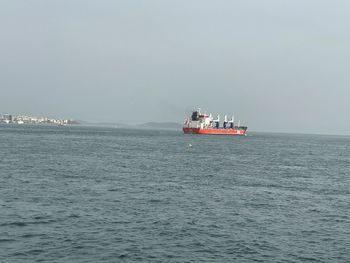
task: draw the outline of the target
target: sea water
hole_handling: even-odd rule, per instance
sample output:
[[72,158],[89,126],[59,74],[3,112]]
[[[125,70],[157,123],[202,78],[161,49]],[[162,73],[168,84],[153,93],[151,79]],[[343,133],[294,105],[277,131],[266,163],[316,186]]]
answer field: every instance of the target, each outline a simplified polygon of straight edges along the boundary
[[350,262],[350,137],[262,133],[248,133],[247,137],[185,135],[175,130],[149,130],[60,126],[0,125],[0,262]]

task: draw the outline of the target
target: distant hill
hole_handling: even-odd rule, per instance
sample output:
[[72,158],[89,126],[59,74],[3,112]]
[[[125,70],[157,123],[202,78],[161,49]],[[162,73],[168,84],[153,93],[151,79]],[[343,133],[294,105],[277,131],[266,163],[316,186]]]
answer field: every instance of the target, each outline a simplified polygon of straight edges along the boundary
[[139,125],[140,128],[160,129],[181,129],[182,127],[183,126],[179,123],[171,122],[149,122]]
[[86,126],[106,127],[119,128],[131,128],[136,127],[133,125],[121,123],[105,122],[95,122],[79,121],[82,124]]
[[177,130],[182,128],[182,124],[174,122],[149,122],[141,124],[129,124],[119,123],[99,122],[88,122],[79,120],[78,122],[83,125],[90,126],[112,127],[115,128],[127,128],[134,129],[132,128],[152,129],[175,129]]

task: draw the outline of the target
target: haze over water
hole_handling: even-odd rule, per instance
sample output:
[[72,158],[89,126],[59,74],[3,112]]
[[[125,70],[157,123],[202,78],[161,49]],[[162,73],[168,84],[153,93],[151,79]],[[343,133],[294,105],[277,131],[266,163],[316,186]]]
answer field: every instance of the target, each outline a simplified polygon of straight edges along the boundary
[[349,167],[350,163],[350,137],[282,134],[252,133],[246,137],[184,135],[180,131],[162,130],[136,130],[82,127],[28,126],[0,125],[0,262],[254,262],[350,262],[350,191]]
[[180,122],[195,108],[199,107],[215,115],[233,114],[252,130],[260,131],[335,134],[350,134],[349,112],[350,60],[350,1],[346,0],[195,0],[130,0],[126,1],[62,0],[58,1],[36,0],[0,1],[0,30],[1,34],[0,61],[0,90],[1,98],[0,113],[73,119],[95,122],[130,123],[159,122]]

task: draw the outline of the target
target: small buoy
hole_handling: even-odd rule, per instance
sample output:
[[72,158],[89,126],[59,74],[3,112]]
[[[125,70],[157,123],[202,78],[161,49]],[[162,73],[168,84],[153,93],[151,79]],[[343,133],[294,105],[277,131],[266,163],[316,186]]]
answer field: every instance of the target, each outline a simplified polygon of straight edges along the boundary
[[189,144],[188,147],[192,147],[192,144]]

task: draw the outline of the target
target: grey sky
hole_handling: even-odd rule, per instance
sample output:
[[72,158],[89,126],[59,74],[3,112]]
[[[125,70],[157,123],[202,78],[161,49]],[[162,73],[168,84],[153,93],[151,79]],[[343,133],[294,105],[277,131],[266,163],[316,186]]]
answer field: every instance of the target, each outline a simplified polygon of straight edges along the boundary
[[36,1],[0,0],[0,112],[69,117],[92,121],[105,121],[139,123],[149,121],[172,121],[181,122],[193,107],[200,107],[214,113],[229,114],[233,111],[252,130],[333,133],[350,134],[350,124],[348,116],[350,112],[350,29],[350,1],[294,0],[240,0],[196,0],[158,0],[91,1],[83,0],[48,0]]

